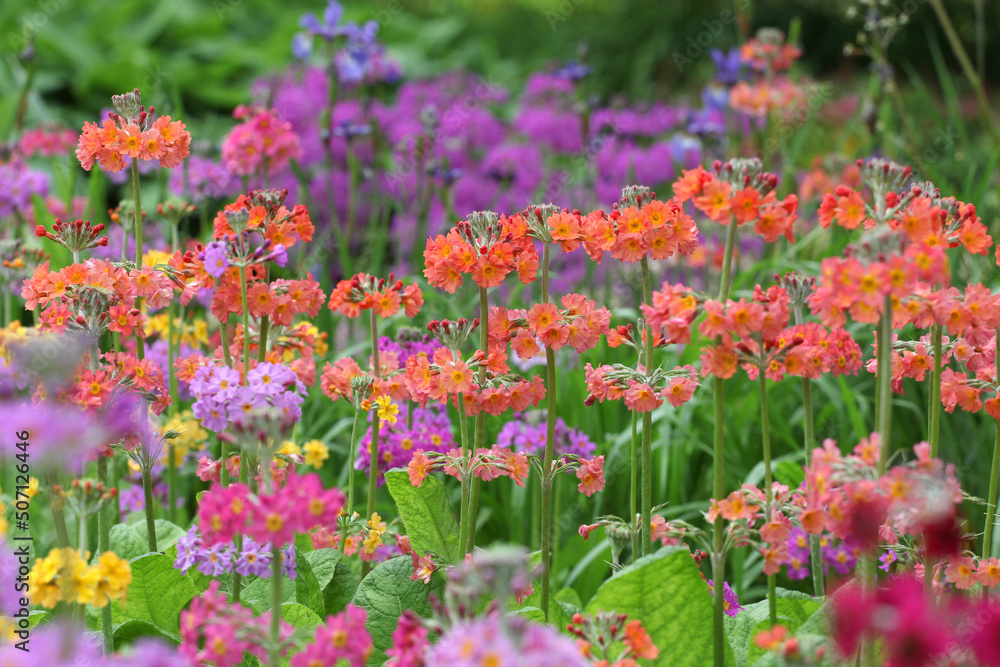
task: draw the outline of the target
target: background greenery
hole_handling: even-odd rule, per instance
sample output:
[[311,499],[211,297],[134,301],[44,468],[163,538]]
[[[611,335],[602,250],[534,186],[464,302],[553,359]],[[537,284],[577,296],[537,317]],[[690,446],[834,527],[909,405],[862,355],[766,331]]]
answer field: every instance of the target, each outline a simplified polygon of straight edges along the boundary
[[[321,2],[254,0],[172,0],[168,2],[45,0],[0,3],[0,138],[10,127],[25,73],[17,58],[28,37],[34,37],[37,74],[28,103],[28,127],[53,119],[77,127],[107,104],[110,95],[138,86],[166,112],[180,108],[197,139],[220,139],[231,126],[232,107],[247,101],[250,82],[288,65],[290,40],[304,11],[323,11]],[[671,57],[733,5],[730,1],[574,0],[378,0],[347,5],[350,20],[379,20],[381,39],[411,78],[455,68],[470,68],[516,91],[531,71],[582,56],[595,70],[586,84],[599,99],[696,100],[712,69],[705,55],[680,72]],[[979,121],[966,84],[926,0],[910,0],[918,8],[910,25],[894,40],[890,55],[901,90],[899,102],[883,109],[884,153],[901,162],[915,162],[919,173],[961,200],[974,202],[997,239],[996,165],[1000,152]],[[598,348],[578,359],[561,358],[560,415],[589,434],[608,457],[608,489],[588,502],[580,499],[569,479],[560,485],[560,541],[555,570],[560,585],[571,585],[587,601],[608,574],[609,549],[596,533],[588,544],[575,534],[576,527],[605,512],[621,512],[627,505],[628,476],[621,464],[627,456],[630,416],[619,404],[585,409],[581,365],[587,361],[630,361],[624,352]],[[656,412],[654,485],[670,516],[697,517],[710,493],[711,429],[710,391],[703,389],[681,409]],[[844,57],[842,49],[858,26],[845,18],[845,0],[755,1],[750,29],[769,24],[787,29],[792,18],[801,19],[802,71],[817,79],[833,81],[837,97],[863,102],[870,77],[867,60]],[[872,429],[873,376],[863,372],[857,378],[823,379],[817,385],[817,435],[853,444]],[[755,387],[743,377],[727,383],[727,487],[761,480],[759,406]],[[815,156],[843,154],[852,159],[871,154],[870,136],[857,110],[836,118],[792,128],[784,140],[783,155],[791,172],[809,166]],[[955,463],[965,488],[973,495],[985,495],[994,424],[983,415],[954,414],[942,419],[942,458]],[[794,484],[802,453],[800,384],[791,379],[770,388],[773,436],[780,477]],[[818,257],[841,252],[848,239],[841,229],[813,233],[739,276],[737,290],[788,268],[814,271]],[[530,540],[531,524],[524,520],[531,493],[501,485],[484,494],[482,539]],[[973,59],[1000,46],[1000,3],[956,0],[945,4]],[[343,461],[349,417],[320,396],[308,404],[301,435],[327,439]],[[926,433],[926,388],[908,381],[897,401],[896,444],[921,441]],[[466,316],[475,309],[470,290],[453,297],[428,290],[425,311],[437,318]],[[734,562],[733,585],[743,595],[758,595],[751,585],[761,567],[759,556],[748,550]],[[995,288],[997,281],[992,261],[956,265],[956,282],[981,280]],[[737,25],[729,22],[711,45],[729,49],[738,42]],[[1000,76],[1000,64],[990,57],[983,63],[988,85]],[[679,363],[690,363],[697,357],[697,342],[679,353]],[[981,510],[970,503],[971,529],[978,530]],[[861,327],[857,333],[868,354],[871,335]],[[395,516],[387,493],[383,496],[387,516]],[[503,422],[491,420],[488,433],[496,434]],[[336,354],[363,354],[361,347]]]

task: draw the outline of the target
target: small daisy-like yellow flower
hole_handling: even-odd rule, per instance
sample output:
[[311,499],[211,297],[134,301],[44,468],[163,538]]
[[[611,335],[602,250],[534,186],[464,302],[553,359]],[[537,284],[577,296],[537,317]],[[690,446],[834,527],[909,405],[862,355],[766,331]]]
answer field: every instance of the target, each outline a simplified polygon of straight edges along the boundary
[[390,424],[395,424],[397,420],[397,416],[399,412],[399,408],[388,395],[384,395],[376,399],[378,410],[377,415],[380,420],[386,421]]
[[40,483],[38,479],[34,477],[30,477],[28,487],[25,493],[28,497],[29,501],[39,492],[39,487]]
[[305,464],[315,468],[320,468],[329,456],[329,451],[326,445],[320,441],[315,439],[308,442],[303,445],[304,459]]

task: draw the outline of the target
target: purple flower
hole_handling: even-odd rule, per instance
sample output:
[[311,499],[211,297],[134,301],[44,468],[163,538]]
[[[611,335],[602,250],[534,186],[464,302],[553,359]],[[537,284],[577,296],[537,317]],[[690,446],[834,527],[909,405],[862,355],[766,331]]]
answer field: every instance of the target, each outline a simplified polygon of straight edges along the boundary
[[185,197],[196,202],[204,202],[209,199],[231,196],[237,187],[236,180],[223,165],[205,157],[193,155],[185,161],[185,168],[172,170],[169,185],[171,192],[180,197]]
[[270,577],[271,553],[270,543],[259,545],[252,538],[246,537],[244,541],[243,548],[239,558],[235,562],[235,572],[243,576],[255,575],[262,577]]
[[797,526],[790,531],[787,540],[787,549],[790,556],[794,556],[800,559],[808,559],[810,548],[809,537],[802,527]]
[[849,573],[854,566],[857,560],[853,552],[843,542],[835,546],[827,545],[823,550],[823,557],[826,564],[831,565],[838,574],[845,575]]
[[217,577],[226,572],[230,571],[232,554],[231,551],[231,544],[216,544],[210,548],[201,552],[202,560],[197,569],[204,575]]
[[220,277],[230,265],[228,254],[225,242],[221,241],[213,241],[206,246],[200,257],[204,263],[205,271],[214,277]]
[[197,564],[201,547],[196,525],[192,525],[188,532],[177,542],[177,554],[174,565],[175,569],[180,570],[182,574],[186,574],[190,568]]
[[883,564],[878,567],[883,571],[888,572],[892,564],[898,560],[898,556],[894,550],[888,549],[878,560]]
[[196,400],[192,407],[192,414],[201,421],[201,425],[206,429],[218,433],[224,430],[228,424],[226,404],[216,400],[210,396],[204,396]]
[[716,80],[728,86],[732,86],[739,81],[741,65],[740,54],[738,48],[731,49],[728,53],[714,48],[709,52],[717,70],[715,77]]
[[[726,615],[734,617],[744,608],[739,605],[737,594],[731,588],[728,582],[724,582],[723,589],[724,605],[724,611]],[[708,580],[708,584],[714,597],[714,589],[713,580]]]
[[295,548],[293,544],[289,543],[285,548],[280,551],[282,562],[282,574],[293,580],[297,577],[297,565]]

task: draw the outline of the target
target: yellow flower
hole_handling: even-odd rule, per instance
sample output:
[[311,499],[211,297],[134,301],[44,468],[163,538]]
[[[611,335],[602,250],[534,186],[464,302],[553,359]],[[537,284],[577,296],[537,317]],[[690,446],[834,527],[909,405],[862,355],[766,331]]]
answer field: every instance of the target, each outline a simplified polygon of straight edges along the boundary
[[88,604],[94,602],[100,577],[98,570],[87,566],[86,562],[77,554],[77,558],[68,563],[60,578],[62,583],[64,601],[73,602],[80,604]]
[[37,558],[28,576],[29,597],[32,603],[49,609],[54,608],[60,599],[60,587],[57,579],[59,575],[62,564],[61,550],[55,549],[46,558]]
[[382,545],[381,533],[374,531],[370,531],[363,543],[363,552],[370,555],[373,554],[378,547]]
[[28,497],[29,501],[38,493],[39,489],[39,479],[30,476],[28,488],[25,493]]
[[320,468],[329,456],[329,451],[326,445],[320,441],[315,439],[308,442],[303,445],[303,450],[305,454],[305,464],[315,468]]
[[376,512],[372,514],[372,515],[367,524],[371,532],[380,535],[386,531],[386,524],[381,519],[380,515]]
[[111,600],[123,598],[132,579],[132,574],[128,561],[119,557],[113,552],[108,551],[102,554],[97,564],[93,568],[99,577],[93,604],[97,607],[103,607]]
[[384,395],[376,399],[378,410],[377,415],[380,420],[386,421],[390,424],[396,423],[399,410],[398,405],[394,404],[389,396]]
[[281,447],[277,450],[276,454],[288,456],[298,456],[302,454],[302,449],[293,441],[287,440],[282,443]]

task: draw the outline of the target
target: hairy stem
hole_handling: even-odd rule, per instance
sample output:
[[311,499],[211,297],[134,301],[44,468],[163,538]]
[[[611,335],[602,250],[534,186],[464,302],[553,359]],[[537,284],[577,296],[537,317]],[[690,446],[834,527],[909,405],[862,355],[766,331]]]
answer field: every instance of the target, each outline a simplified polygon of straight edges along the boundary
[[[99,556],[110,549],[111,503],[106,503],[100,509],[98,515],[98,541],[97,552]],[[105,655],[110,655],[114,651],[113,636],[113,627],[110,605],[105,605],[100,611],[100,625],[102,640],[102,645]],[[97,470],[98,482],[104,485],[105,489],[110,489],[108,477],[108,462],[109,458],[98,454],[97,463]]]
[[[642,438],[642,488],[641,505],[642,523],[640,531],[640,547],[642,556],[651,553],[652,487],[652,414],[649,410],[642,414],[643,425]],[[642,299],[644,304],[651,304],[651,279],[647,256],[641,258],[642,292]],[[645,371],[647,376],[653,372],[654,334],[652,327],[647,326],[645,331],[646,339],[644,348],[645,354]]]
[[[713,436],[713,496],[717,501],[725,497],[725,483],[724,478],[725,462],[724,458],[725,444],[724,380],[716,375],[713,379],[713,399],[714,413]],[[721,592],[725,580],[724,519],[719,515],[715,520],[713,528],[713,547],[712,562],[714,586]],[[724,616],[723,595],[714,595],[713,618],[713,663],[715,667],[723,667],[725,655]],[[720,282],[719,301],[723,302],[728,298],[731,284],[732,262],[737,226],[731,222],[728,226]]]
[[[761,368],[758,374],[760,394],[761,412],[762,444],[765,479],[765,523],[771,521],[772,515],[773,493],[773,481],[770,424],[767,399],[766,376]],[[776,575],[772,574],[767,576],[769,618],[772,628],[777,621],[776,596]]]
[[355,486],[355,472],[354,468],[355,464],[357,436],[363,413],[361,410],[356,410],[349,447],[348,458],[348,494],[344,520],[341,532],[341,553],[345,552],[348,529],[349,524],[353,516],[354,510]]

